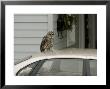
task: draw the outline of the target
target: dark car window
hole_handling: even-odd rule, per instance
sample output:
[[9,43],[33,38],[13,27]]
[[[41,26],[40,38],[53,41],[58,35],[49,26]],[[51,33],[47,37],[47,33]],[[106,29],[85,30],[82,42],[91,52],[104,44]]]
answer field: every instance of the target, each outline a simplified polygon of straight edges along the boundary
[[37,64],[39,62],[35,62],[31,64],[30,64],[27,66],[21,69],[20,70],[16,75],[21,76],[28,76]]
[[79,76],[83,75],[83,60],[81,59],[50,59],[52,60],[48,59],[50,60],[46,60],[43,65],[42,65],[40,69],[35,75],[40,75],[43,76],[41,75],[46,76],[44,75],[49,76]]

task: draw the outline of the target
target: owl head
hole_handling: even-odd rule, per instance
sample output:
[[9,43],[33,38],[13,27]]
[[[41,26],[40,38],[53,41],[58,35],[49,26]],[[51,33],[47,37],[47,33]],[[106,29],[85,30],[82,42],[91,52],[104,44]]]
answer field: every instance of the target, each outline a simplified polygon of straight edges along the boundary
[[49,31],[46,36],[49,38],[53,38],[54,32],[53,31]]

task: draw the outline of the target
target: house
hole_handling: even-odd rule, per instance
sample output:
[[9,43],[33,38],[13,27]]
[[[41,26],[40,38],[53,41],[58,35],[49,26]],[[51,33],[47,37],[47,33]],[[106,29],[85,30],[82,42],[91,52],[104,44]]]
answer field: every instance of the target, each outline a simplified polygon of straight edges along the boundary
[[77,22],[76,26],[74,23],[73,26],[72,31],[66,31],[66,30],[62,32],[63,34],[63,38],[61,39],[58,38],[57,29],[57,21],[58,15],[56,14],[15,14],[14,17],[14,56],[15,60],[20,60],[20,59],[30,55],[35,54],[38,52],[40,52],[40,45],[42,38],[48,31],[52,31],[52,29],[55,33],[54,40],[54,48],[57,49],[61,49],[70,47],[81,48],[97,48],[97,15],[95,14],[87,14],[89,15],[81,14],[77,15]]

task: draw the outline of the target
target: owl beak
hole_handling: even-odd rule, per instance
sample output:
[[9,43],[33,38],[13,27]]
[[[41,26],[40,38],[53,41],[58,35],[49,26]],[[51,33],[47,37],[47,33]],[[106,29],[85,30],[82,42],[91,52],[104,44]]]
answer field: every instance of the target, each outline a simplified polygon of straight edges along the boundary
[[54,33],[51,34],[54,35]]

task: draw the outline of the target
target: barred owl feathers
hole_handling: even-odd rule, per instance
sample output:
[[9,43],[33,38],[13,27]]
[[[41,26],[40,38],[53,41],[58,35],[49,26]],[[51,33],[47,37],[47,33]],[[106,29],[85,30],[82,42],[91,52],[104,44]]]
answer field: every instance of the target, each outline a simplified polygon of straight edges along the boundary
[[52,42],[54,33],[53,31],[49,31],[43,38],[40,46],[40,51],[43,52],[47,50],[48,52],[53,46]]

